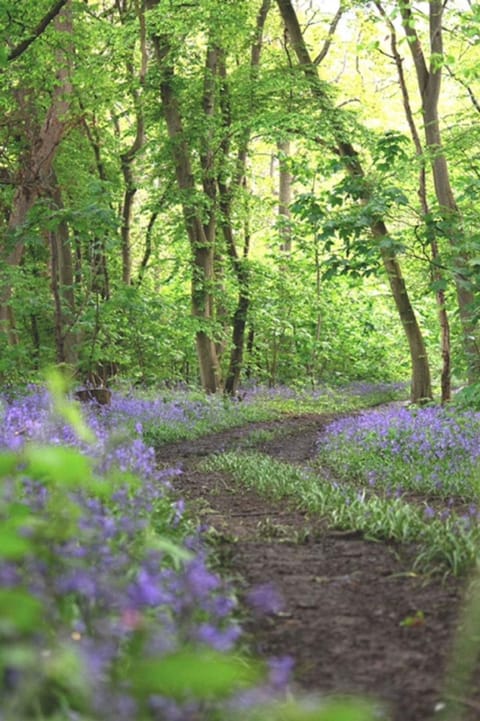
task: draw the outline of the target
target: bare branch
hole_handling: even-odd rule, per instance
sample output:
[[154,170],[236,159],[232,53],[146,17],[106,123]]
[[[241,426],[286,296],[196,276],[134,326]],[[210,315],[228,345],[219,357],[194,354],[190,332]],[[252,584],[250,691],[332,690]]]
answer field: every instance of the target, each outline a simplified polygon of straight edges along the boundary
[[[141,284],[147,270],[152,250],[152,238],[153,228],[159,214],[159,211],[155,211],[151,214],[146,231],[144,253],[138,272],[136,283],[138,288]],[[161,197],[163,198],[165,194]]]
[[471,87],[467,82],[460,78],[456,76],[456,75],[448,65],[444,67],[446,67],[447,71],[452,78],[466,89],[473,105],[476,111],[480,113],[480,101],[478,100]]
[[342,2],[341,2],[339,7],[330,25],[328,32],[327,37],[322,48],[316,58],[314,59],[313,64],[317,66],[324,60],[329,50],[335,33],[339,22],[344,12],[344,8]]

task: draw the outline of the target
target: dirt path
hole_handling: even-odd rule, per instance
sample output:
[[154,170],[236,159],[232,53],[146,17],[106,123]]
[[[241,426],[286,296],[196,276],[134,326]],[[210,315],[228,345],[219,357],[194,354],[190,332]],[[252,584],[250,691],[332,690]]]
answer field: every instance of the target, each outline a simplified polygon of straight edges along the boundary
[[[301,688],[326,693],[359,693],[379,699],[389,707],[393,721],[428,721],[436,718],[446,664],[458,614],[461,583],[450,578],[445,582],[414,576],[396,546],[365,541],[359,535],[327,531],[320,519],[313,519],[283,504],[275,504],[237,486],[226,476],[198,471],[198,462],[203,456],[248,445],[252,430],[281,432],[280,436],[256,446],[257,450],[292,463],[304,463],[313,457],[319,434],[330,418],[308,415],[231,430],[194,441],[163,446],[158,451],[159,462],[182,464],[184,474],[178,478],[177,490],[218,534],[222,568],[237,578],[237,587],[246,592],[256,585],[272,582],[284,598],[283,612],[259,619],[251,617],[246,626],[254,650],[263,656],[291,655],[295,660],[295,680]],[[418,612],[424,614],[424,621],[412,626],[402,625],[402,621]],[[475,711],[471,700],[466,705],[468,719],[480,719],[480,705]]]

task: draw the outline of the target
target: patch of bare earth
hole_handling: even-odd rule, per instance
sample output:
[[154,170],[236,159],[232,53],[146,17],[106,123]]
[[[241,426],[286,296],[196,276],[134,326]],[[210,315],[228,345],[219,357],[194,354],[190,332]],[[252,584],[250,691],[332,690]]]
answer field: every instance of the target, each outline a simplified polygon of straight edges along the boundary
[[[464,582],[453,578],[427,578],[412,574],[407,550],[392,545],[367,541],[355,533],[333,532],[319,519],[313,519],[284,503],[272,502],[238,486],[227,476],[217,473],[202,473],[198,467],[199,460],[207,455],[244,446],[253,428],[282,432],[256,449],[290,463],[305,463],[314,456],[317,438],[330,417],[308,415],[255,425],[216,434],[194,441],[166,445],[157,449],[160,463],[181,464],[184,471],[176,483],[178,493],[189,501],[202,520],[216,530],[224,572],[234,577],[241,594],[258,584],[273,583],[284,598],[284,610],[277,615],[258,618],[250,616],[246,624],[252,649],[263,657],[290,655],[295,659],[295,680],[300,688],[321,693],[361,694],[380,700],[388,708],[393,721],[426,721],[437,718],[448,658],[457,623]],[[480,719],[478,700],[464,699],[465,719]]]

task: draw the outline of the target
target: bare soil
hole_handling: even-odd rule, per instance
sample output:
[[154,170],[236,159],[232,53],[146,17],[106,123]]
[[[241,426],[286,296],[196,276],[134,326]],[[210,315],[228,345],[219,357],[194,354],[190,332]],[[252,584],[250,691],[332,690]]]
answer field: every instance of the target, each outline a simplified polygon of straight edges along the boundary
[[[466,583],[463,579],[418,576],[411,571],[414,550],[391,544],[367,541],[357,533],[334,532],[319,518],[312,518],[290,506],[273,502],[236,485],[227,475],[199,471],[199,460],[210,454],[245,447],[259,430],[272,432],[271,440],[256,445],[256,449],[286,462],[304,464],[314,457],[319,434],[332,417],[324,415],[303,415],[272,422],[256,424],[211,435],[197,440],[161,446],[156,452],[161,463],[181,465],[183,472],[176,482],[176,491],[189,502],[195,513],[214,530],[223,574],[234,578],[241,598],[254,586],[268,582],[274,584],[285,600],[282,612],[260,618],[247,614],[245,625],[252,650],[263,657],[290,655],[295,659],[295,683],[302,689],[324,694],[359,694],[377,699],[386,707],[393,721],[428,721],[441,718],[445,676]],[[477,692],[461,700],[462,719],[480,719],[480,698]]]

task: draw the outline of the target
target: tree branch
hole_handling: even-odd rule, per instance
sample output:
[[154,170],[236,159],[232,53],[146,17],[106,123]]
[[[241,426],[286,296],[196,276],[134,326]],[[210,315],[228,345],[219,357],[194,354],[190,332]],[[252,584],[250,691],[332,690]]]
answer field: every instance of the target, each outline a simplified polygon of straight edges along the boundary
[[31,34],[11,50],[7,57],[7,61],[11,61],[15,60],[22,55],[37,38],[45,31],[48,26],[60,12],[69,0],[58,0],[47,14],[41,20]]
[[322,48],[316,58],[314,59],[313,64],[317,66],[324,60],[329,50],[335,33],[339,22],[344,12],[344,8],[342,2],[341,2],[339,7],[330,25],[328,32],[327,37]]
[[410,0],[399,0],[398,4],[402,19],[402,23],[410,46],[420,85],[422,89],[422,93],[426,90],[430,77],[421,43],[413,22],[413,16],[410,3]]
[[456,76],[456,75],[448,65],[445,65],[447,71],[452,78],[466,89],[473,105],[476,111],[480,114],[480,103],[473,91],[470,85],[462,79]]

